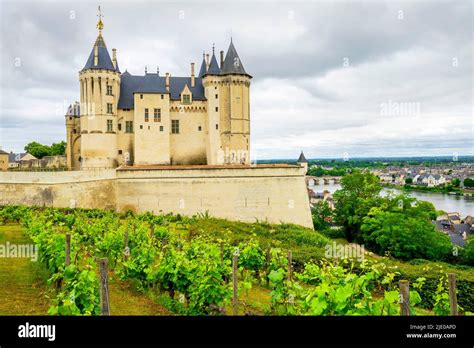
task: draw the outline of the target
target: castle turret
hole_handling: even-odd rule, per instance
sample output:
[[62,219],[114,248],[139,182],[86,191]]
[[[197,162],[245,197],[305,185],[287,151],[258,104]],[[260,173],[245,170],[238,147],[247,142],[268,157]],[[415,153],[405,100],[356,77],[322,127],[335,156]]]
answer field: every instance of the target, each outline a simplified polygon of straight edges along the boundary
[[205,126],[207,135],[206,140],[206,156],[208,165],[223,164],[222,156],[221,131],[221,110],[220,97],[222,89],[220,70],[213,48],[213,55],[208,64],[204,57],[200,73],[204,72],[202,77],[203,85],[208,103],[207,106],[207,117]]
[[66,150],[67,166],[69,170],[76,170],[80,169],[80,105],[79,101],[69,106],[65,116],[66,126],[66,135],[67,141]]
[[297,164],[301,166],[305,169],[305,174],[308,170],[308,162],[305,157],[303,151],[301,151],[301,153],[297,161]]
[[221,115],[221,140],[225,163],[240,164],[250,164],[250,109],[249,92],[251,76],[246,71],[231,39],[230,45],[227,51],[225,58],[222,63],[220,74],[222,81],[220,107],[222,110]]
[[99,33],[85,66],[79,73],[81,100],[80,126],[81,130],[81,169],[98,168],[116,168],[117,163],[117,111],[120,89],[120,77],[115,48],[113,52],[113,59],[111,59],[102,35],[103,23],[99,12],[99,21],[97,25]]

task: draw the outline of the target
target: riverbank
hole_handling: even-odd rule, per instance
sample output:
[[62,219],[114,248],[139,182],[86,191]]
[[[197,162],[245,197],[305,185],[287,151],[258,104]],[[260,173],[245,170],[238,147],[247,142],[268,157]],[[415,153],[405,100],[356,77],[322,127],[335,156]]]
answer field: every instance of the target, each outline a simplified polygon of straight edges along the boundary
[[449,190],[444,187],[435,187],[419,186],[407,185],[401,186],[393,184],[382,183],[382,186],[386,188],[393,188],[402,191],[408,191],[406,192],[414,191],[432,193],[439,193],[451,195],[472,197],[474,195],[474,190],[465,189],[459,188],[454,188],[453,190]]

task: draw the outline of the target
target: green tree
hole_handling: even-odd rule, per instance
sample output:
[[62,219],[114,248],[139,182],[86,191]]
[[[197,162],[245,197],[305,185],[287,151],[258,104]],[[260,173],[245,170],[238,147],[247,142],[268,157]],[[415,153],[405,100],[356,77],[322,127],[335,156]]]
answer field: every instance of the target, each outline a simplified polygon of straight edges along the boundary
[[62,141],[58,143],[53,143],[50,147],[50,156],[60,156],[65,155],[66,146],[66,142],[64,141]]
[[410,185],[413,183],[413,179],[411,178],[406,178],[405,180],[405,184]]
[[460,179],[456,178],[451,181],[452,186],[457,187],[459,187],[461,182]]
[[315,230],[320,231],[326,230],[330,227],[333,216],[333,212],[329,205],[326,201],[319,201],[312,210],[312,215],[313,223]]
[[351,174],[345,175],[341,180],[341,189],[334,193],[335,205],[335,219],[337,223],[343,226],[348,241],[356,240],[359,233],[362,222],[362,218],[366,216],[370,209],[380,203],[381,199],[380,195],[381,187],[379,178],[370,173],[363,173],[359,171],[355,171]]
[[31,142],[24,147],[25,151],[37,158],[41,158],[49,155],[50,151],[49,147],[45,145],[41,144],[37,142]]
[[25,146],[24,150],[37,158],[42,158],[46,156],[53,156],[64,155],[66,147],[66,142],[62,141],[58,143],[54,143],[50,146],[38,143],[39,142],[31,142]]
[[464,186],[468,188],[473,188],[474,186],[474,179],[469,178],[465,178],[464,181]]

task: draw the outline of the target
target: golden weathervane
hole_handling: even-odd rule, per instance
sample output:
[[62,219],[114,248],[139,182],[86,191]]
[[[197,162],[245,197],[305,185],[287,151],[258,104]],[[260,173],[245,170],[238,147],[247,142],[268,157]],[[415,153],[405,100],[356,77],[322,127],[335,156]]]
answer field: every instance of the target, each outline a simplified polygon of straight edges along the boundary
[[98,28],[99,32],[101,32],[104,26],[103,22],[102,21],[103,15],[101,14],[101,10],[99,5],[98,7],[98,14],[99,20],[97,24],[97,30]]

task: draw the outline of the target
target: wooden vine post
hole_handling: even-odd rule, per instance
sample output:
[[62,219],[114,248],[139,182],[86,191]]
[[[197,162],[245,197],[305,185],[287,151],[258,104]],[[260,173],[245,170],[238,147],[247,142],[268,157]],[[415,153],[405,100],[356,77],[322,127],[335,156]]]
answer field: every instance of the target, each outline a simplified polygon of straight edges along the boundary
[[453,316],[457,316],[458,314],[457,298],[456,291],[456,277],[454,273],[449,273],[448,276],[449,291],[450,309],[450,315]]
[[409,287],[409,281],[405,280],[401,280],[399,284],[400,294],[400,301],[399,299],[400,305],[400,315],[403,316],[409,316],[410,314],[410,308]]
[[232,267],[233,265],[233,314],[234,316],[238,315],[238,253],[234,253],[233,258]]
[[292,279],[292,253],[290,249],[288,252],[288,281],[291,281]]
[[271,259],[271,253],[270,248],[267,248],[266,251],[266,286],[269,287],[269,278],[268,276],[270,267]]
[[71,236],[68,232],[65,237],[66,238],[65,241],[66,241],[65,246],[65,265],[68,266],[70,265],[70,259],[71,241]]
[[100,280],[100,292],[101,314],[104,316],[110,316],[109,299],[108,279],[108,275],[107,266],[108,262],[107,258],[99,258]]
[[129,235],[128,228],[127,226],[125,233],[125,237],[124,246],[125,244],[124,251],[124,257],[125,261],[127,261],[130,254],[129,243]]

